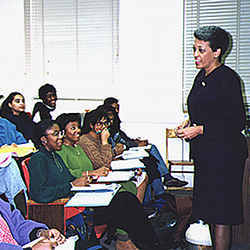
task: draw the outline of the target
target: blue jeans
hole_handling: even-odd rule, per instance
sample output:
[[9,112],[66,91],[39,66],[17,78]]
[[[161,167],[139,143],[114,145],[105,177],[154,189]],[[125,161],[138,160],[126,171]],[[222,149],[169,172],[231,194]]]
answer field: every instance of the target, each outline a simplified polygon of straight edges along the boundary
[[157,165],[158,167],[159,173],[160,171],[161,176],[164,176],[169,173],[169,171],[165,163],[165,162],[160,154],[159,150],[157,148],[153,143],[150,150],[150,154],[155,157],[158,161]]
[[9,203],[16,207],[14,201],[15,196],[21,191],[24,190],[25,196],[26,194],[26,186],[21,176],[19,168],[15,160],[13,158],[8,166],[4,167],[0,167],[0,194],[5,194],[6,198],[8,199]]

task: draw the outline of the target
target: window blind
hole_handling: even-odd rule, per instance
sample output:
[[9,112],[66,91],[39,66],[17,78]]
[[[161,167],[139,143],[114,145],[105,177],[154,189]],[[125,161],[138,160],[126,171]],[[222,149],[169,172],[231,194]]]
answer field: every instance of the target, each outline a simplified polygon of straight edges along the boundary
[[214,25],[222,27],[231,34],[233,42],[231,51],[225,60],[225,64],[232,68],[239,74],[242,79],[242,84],[243,96],[245,103],[247,112],[249,117],[250,91],[250,31],[249,27],[250,23],[250,0],[184,0],[184,18],[183,61],[183,108],[184,112],[187,111],[187,97],[193,82],[194,78],[197,73],[193,58],[192,48],[194,40],[193,32],[200,26],[209,25]]
[[97,89],[114,84],[114,76],[118,61],[119,42],[119,25],[118,21],[119,11],[119,0],[24,0],[25,18],[25,44],[26,76],[28,80],[39,81],[39,86],[45,82],[49,82],[54,83],[59,90],[61,85],[68,87],[69,93],[72,88],[79,89],[79,85],[89,88],[95,86]]

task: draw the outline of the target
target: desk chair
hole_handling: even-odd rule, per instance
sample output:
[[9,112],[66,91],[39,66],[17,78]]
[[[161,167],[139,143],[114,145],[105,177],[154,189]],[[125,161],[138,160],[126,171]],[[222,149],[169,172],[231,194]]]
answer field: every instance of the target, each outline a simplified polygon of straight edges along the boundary
[[[47,225],[52,228],[56,228],[66,233],[66,220],[78,214],[83,211],[84,211],[85,207],[65,207],[64,205],[68,202],[69,198],[64,198],[48,203],[38,203],[32,200],[27,200],[27,214],[26,218],[41,222]],[[29,196],[29,190],[30,177],[27,165],[30,159],[30,156],[21,162],[21,166],[23,173],[24,178],[28,193]]]
[[[190,160],[184,160],[184,139],[182,139],[178,138],[176,134],[174,129],[172,129],[166,128],[166,165],[168,166],[170,175],[171,174],[174,173],[192,173],[193,175],[194,171],[192,170],[174,170],[173,168],[177,166],[194,166],[194,163]],[[182,159],[178,160],[170,160],[169,157],[169,139],[173,139],[171,138],[175,138],[179,140],[182,140]]]

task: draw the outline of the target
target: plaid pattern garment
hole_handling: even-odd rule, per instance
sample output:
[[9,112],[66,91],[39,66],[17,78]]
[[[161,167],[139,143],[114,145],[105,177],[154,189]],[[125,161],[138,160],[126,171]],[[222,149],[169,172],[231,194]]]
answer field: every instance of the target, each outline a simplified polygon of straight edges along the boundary
[[18,245],[16,241],[13,237],[11,233],[8,225],[2,216],[0,214],[0,242],[2,242],[9,243],[14,245]]

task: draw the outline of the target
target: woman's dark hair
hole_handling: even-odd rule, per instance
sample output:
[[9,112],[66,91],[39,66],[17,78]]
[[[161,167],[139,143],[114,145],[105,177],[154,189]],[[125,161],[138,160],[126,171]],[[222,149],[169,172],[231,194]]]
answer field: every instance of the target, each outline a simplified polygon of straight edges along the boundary
[[43,100],[45,99],[48,92],[52,92],[56,94],[56,88],[52,85],[47,83],[47,84],[44,85],[39,88],[38,92],[39,98]]
[[119,132],[120,128],[121,121],[119,117],[119,115],[116,111],[114,107],[110,105],[103,105],[104,113],[108,115],[108,113],[110,113],[111,112],[114,118],[113,120],[113,124],[114,125],[110,126],[110,131],[111,135],[115,134],[115,133]]
[[36,145],[40,145],[42,144],[41,139],[42,136],[46,135],[46,131],[51,128],[52,128],[54,124],[57,124],[55,120],[45,119],[47,120],[43,120],[37,123],[35,127],[35,143]]
[[61,130],[65,130],[66,125],[70,122],[78,122],[80,126],[80,124],[81,118],[79,113],[64,113],[60,115],[56,118],[55,122],[59,125],[60,129]]
[[224,56],[225,54],[229,48],[230,39],[231,37],[229,33],[223,29],[217,26],[205,26],[198,28],[194,33],[194,37],[200,40],[209,42],[210,46],[213,51],[215,51],[220,48],[221,49],[221,53],[219,57],[218,58],[221,63],[222,58],[223,54]]
[[9,103],[13,103],[12,102],[14,99],[16,95],[21,95],[24,99],[24,96],[19,92],[13,92],[8,95],[8,96],[3,102],[1,106],[1,110],[0,112],[1,116],[5,117],[6,114],[12,114],[12,111],[10,107],[9,108]]
[[91,131],[91,125],[93,125],[97,123],[97,121],[101,120],[102,118],[103,117],[108,120],[110,120],[109,119],[107,115],[104,111],[104,108],[102,104],[100,107],[99,105],[96,109],[86,113],[84,119],[83,123],[82,134],[86,134]]
[[113,97],[109,97],[104,100],[104,105],[112,105],[114,103],[118,103],[119,101],[119,100]]

